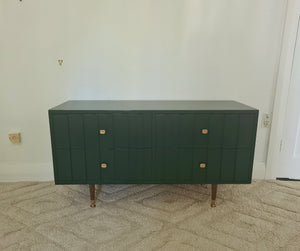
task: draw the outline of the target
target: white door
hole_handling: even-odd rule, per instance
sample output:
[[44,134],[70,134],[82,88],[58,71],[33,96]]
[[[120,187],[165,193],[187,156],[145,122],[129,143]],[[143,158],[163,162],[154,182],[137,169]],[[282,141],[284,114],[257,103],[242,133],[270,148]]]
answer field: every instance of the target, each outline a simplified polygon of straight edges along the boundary
[[298,27],[297,38],[295,46],[293,62],[289,90],[285,121],[284,122],[285,126],[284,127],[281,152],[280,161],[280,173],[282,174],[282,178],[300,179],[300,33],[300,28],[298,22]]

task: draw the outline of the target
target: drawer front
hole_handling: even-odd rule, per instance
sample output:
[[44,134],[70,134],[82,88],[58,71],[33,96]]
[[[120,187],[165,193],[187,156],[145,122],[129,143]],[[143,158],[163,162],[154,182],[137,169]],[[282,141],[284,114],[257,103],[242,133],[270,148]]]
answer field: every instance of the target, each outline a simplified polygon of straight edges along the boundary
[[185,148],[210,147],[221,147],[223,143],[224,123],[224,115],[222,114],[210,115],[206,114],[178,113],[168,113],[155,114],[155,147],[160,148],[174,148],[181,147]]
[[[141,183],[150,183],[151,178],[152,153],[151,149],[137,149],[133,148],[129,149],[123,148],[116,148],[118,149],[105,150],[101,151],[101,160],[99,166],[101,170],[101,184],[111,184],[134,183],[138,184]],[[104,168],[100,165],[105,164]]]

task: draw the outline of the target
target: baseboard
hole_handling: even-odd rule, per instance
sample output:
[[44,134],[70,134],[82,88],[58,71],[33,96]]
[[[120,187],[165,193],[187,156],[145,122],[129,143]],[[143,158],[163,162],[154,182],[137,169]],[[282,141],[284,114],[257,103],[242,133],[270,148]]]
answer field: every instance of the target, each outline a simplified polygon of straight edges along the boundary
[[52,163],[6,163],[0,162],[0,182],[7,182],[30,181],[49,181],[54,180],[53,169]]
[[253,171],[252,179],[257,180],[261,180],[265,179],[266,163],[264,162],[254,162]]

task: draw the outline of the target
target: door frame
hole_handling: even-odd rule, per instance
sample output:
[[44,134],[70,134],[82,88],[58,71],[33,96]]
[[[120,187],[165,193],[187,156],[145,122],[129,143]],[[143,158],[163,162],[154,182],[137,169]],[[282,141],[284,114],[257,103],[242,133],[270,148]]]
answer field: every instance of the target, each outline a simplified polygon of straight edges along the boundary
[[268,152],[265,179],[276,179],[280,171],[281,156],[280,152],[283,145],[283,135],[285,124],[285,119],[291,78],[295,48],[297,40],[297,35],[300,39],[300,2],[297,0],[288,0],[288,4],[287,9],[283,35],[281,53],[276,86],[272,116],[272,124],[271,128]]

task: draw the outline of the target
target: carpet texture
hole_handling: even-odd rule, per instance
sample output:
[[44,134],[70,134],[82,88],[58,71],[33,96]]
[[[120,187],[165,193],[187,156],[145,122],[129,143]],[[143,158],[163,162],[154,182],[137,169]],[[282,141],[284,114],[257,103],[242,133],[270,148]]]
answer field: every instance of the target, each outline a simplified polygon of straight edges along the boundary
[[106,185],[98,187],[97,206],[93,210],[90,206],[88,186],[81,185],[55,186],[53,182],[30,183],[26,182],[14,183],[0,183],[0,250],[133,250],[259,250],[300,250],[300,182],[272,181],[257,181],[249,185],[218,185],[217,208],[210,208],[210,186],[206,188],[196,185]]

